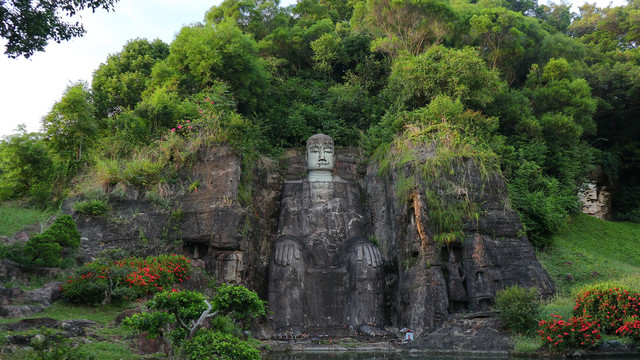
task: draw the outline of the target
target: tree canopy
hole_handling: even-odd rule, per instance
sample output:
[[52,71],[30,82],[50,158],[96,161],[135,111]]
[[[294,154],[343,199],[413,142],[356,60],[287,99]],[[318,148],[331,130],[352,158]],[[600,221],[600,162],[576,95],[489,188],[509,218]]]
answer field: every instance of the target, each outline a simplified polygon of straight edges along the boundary
[[[613,190],[615,217],[640,222],[640,53],[638,47],[638,18],[640,2],[633,0],[623,6],[601,8],[587,3],[575,14],[565,2],[540,5],[536,1],[396,0],[303,0],[284,8],[275,0],[225,0],[205,13],[203,22],[183,27],[170,44],[142,39],[129,40],[120,52],[109,56],[95,71],[91,84],[72,84],[44,120],[45,134],[11,136],[0,143],[0,154],[13,154],[17,146],[26,146],[43,161],[66,162],[64,176],[50,175],[47,179],[70,179],[74,164],[103,175],[111,182],[128,181],[138,184],[154,184],[170,177],[158,175],[160,170],[173,171],[205,144],[224,142],[245,156],[279,154],[282,147],[299,146],[311,135],[320,131],[333,137],[338,146],[359,146],[371,154],[403,136],[409,127],[449,127],[461,143],[469,142],[495,155],[506,178],[513,204],[521,215],[531,239],[540,246],[577,209],[576,192],[587,177],[599,173],[598,181]],[[18,160],[1,160],[0,184],[14,184],[32,171]],[[147,180],[128,174],[142,159],[153,167]],[[113,1],[82,3],[86,7],[112,7]],[[58,180],[57,186],[37,187],[54,193],[66,185]],[[14,189],[28,197],[32,182]]]
[[85,32],[83,25],[78,22],[68,22],[65,18],[70,18],[80,11],[86,9],[94,10],[102,8],[108,11],[113,9],[114,4],[119,0],[50,0],[42,1],[20,0],[10,0],[0,2],[0,36],[6,40],[5,53],[9,58],[16,58],[22,56],[28,58],[38,51],[42,51],[50,40],[58,42],[70,40],[75,37],[82,36]]

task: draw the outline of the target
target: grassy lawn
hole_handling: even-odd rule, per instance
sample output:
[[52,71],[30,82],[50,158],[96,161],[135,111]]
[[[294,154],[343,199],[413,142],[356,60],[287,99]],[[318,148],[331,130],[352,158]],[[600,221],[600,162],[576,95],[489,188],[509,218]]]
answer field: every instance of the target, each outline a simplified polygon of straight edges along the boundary
[[579,215],[570,221],[568,227],[562,232],[554,236],[552,248],[538,254],[538,258],[544,267],[552,277],[556,285],[556,290],[560,297],[572,296],[579,292],[586,287],[605,282],[609,282],[629,287],[640,292],[640,244],[640,224],[621,222],[608,222],[584,215]]
[[39,223],[44,224],[48,219],[51,216],[57,212],[57,210],[41,210],[30,208],[25,208],[17,204],[7,202],[0,204],[0,225],[0,236],[12,236],[15,232],[20,230],[26,226]]
[[[51,306],[41,313],[35,315],[32,317],[49,317],[63,321],[71,319],[86,319],[98,322],[98,326],[93,328],[98,338],[88,338],[92,343],[81,344],[80,348],[86,353],[93,356],[97,359],[114,360],[118,359],[127,360],[164,357],[163,353],[146,356],[135,354],[129,347],[131,341],[124,338],[130,334],[128,330],[118,326],[113,326],[114,319],[125,310],[139,306],[141,304],[136,302],[122,306],[107,306],[95,307],[75,305],[60,301]],[[23,349],[10,354],[2,354],[1,359],[16,359],[35,358],[36,354],[32,350]],[[39,329],[18,332],[0,331],[0,338],[9,335],[42,333]],[[0,319],[0,323],[12,323],[21,319]],[[54,333],[61,330],[53,330]]]

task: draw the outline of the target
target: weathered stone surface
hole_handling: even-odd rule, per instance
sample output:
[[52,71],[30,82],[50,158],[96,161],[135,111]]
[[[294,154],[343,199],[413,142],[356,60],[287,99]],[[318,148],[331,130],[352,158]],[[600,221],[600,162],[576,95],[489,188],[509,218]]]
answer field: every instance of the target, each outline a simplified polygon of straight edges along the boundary
[[[198,156],[198,161],[191,167],[182,171],[176,184],[162,184],[151,190],[166,200],[169,206],[154,205],[146,190],[127,187],[121,184],[106,189],[112,208],[112,215],[109,219],[72,213],[73,202],[80,199],[71,199],[65,202],[63,209],[75,217],[78,229],[82,236],[81,251],[84,262],[90,261],[105,249],[122,249],[131,256],[146,256],[164,253],[181,253],[193,259],[194,264],[203,268],[221,282],[242,283],[266,296],[266,271],[270,247],[269,238],[273,236],[278,208],[275,199],[279,197],[281,178],[278,166],[270,159],[259,159],[247,173],[247,178],[241,187],[242,157],[226,148],[213,148],[202,151]],[[239,195],[243,185],[246,192],[253,191],[255,205],[251,213],[239,203]]]
[[[478,218],[463,224],[464,236],[446,246],[434,242],[434,230],[429,227],[429,209],[424,198],[428,184],[421,184],[411,199],[399,199],[395,190],[399,174],[392,172],[379,177],[377,165],[372,162],[365,168],[359,153],[356,149],[338,149],[334,173],[345,181],[360,186],[353,194],[362,203],[363,237],[377,244],[383,260],[384,324],[399,328],[410,327],[419,336],[435,329],[448,321],[451,316],[463,311],[481,311],[493,303],[495,291],[511,285],[536,286],[544,297],[554,291],[549,278],[535,258],[535,253],[523,233],[517,214],[509,208],[506,190],[501,177],[490,174],[483,176],[471,165],[464,169],[457,169],[454,180],[459,188],[458,197],[472,197],[479,205]],[[170,202],[170,208],[157,207],[145,195],[145,191],[138,189],[125,189],[123,197],[112,197],[113,217],[109,219],[74,214],[83,237],[81,250],[86,261],[91,260],[103,249],[122,248],[132,255],[144,256],[162,253],[184,253],[218,280],[246,285],[266,300],[267,292],[269,259],[278,235],[278,221],[281,210],[283,180],[303,177],[306,173],[304,152],[300,149],[286,149],[280,163],[264,158],[249,166],[243,165],[241,157],[223,147],[205,150],[191,169],[185,169],[176,184],[159,186],[155,191]],[[332,268],[331,277],[349,282],[347,274]],[[239,199],[250,190],[252,204],[239,204]],[[205,280],[184,287],[204,287]],[[187,190],[197,181],[199,185],[197,192]],[[425,149],[423,157],[433,156],[433,151]],[[64,209],[71,213],[71,201],[66,203]],[[319,273],[310,272],[309,276],[322,277]]]
[[41,304],[45,306],[49,306],[55,301],[61,298],[62,294],[61,287],[64,282],[49,282],[42,287],[28,292],[24,294],[24,298],[26,302]]
[[60,328],[61,322],[55,319],[46,317],[42,317],[40,318],[36,318],[24,319],[19,321],[15,323],[5,324],[2,325],[2,329],[9,331],[23,331],[33,329],[37,329],[41,327],[53,328],[55,329]]
[[10,305],[6,306],[0,307],[0,317],[9,318],[17,318],[28,317],[40,312],[44,311],[45,306],[39,305]]
[[600,219],[608,220],[611,216],[611,195],[607,187],[603,185],[601,186],[595,181],[583,183],[578,194],[578,200],[582,206],[582,212],[588,215],[596,217]]
[[16,303],[24,303],[24,296],[25,292],[18,287],[4,288],[0,287],[0,306],[5,306],[10,305]]
[[[288,338],[297,337],[309,332],[311,328],[319,328],[321,332],[331,328],[359,327],[366,326],[370,329],[384,324],[382,314],[384,282],[380,252],[366,237],[358,184],[352,180],[345,180],[333,174],[334,164],[334,148],[332,138],[318,133],[307,140],[306,159],[308,175],[300,179],[286,180],[283,185],[280,214],[275,244],[269,267],[269,292],[268,301],[273,314],[270,318],[276,329],[274,338]],[[375,330],[365,332],[376,334]]]
[[62,321],[61,327],[66,333],[66,337],[77,337],[86,336],[86,328],[94,327],[98,325],[98,323],[90,320],[82,319],[73,319],[69,320]]
[[16,263],[12,261],[7,259],[0,260],[0,280],[4,282],[11,281],[21,283],[28,283],[29,275]]
[[[482,175],[470,162],[465,168],[456,169],[450,180],[458,193],[442,196],[456,196],[462,200],[467,198],[478,204],[477,219],[467,220],[463,227],[464,236],[446,245],[434,242],[436,233],[429,223],[430,210],[425,200],[427,190],[431,190],[430,185],[419,181],[418,186],[408,199],[399,199],[395,187],[400,174],[392,171],[383,177],[379,177],[377,163],[371,163],[364,178],[364,185],[367,195],[367,215],[370,234],[379,242],[385,262],[385,269],[387,280],[387,310],[388,322],[398,328],[407,327],[413,329],[418,337],[446,322],[450,315],[462,311],[481,311],[493,304],[496,291],[516,284],[527,287],[536,286],[541,296],[549,296],[554,292],[552,282],[535,257],[535,252],[523,233],[522,225],[516,213],[508,207],[506,188],[501,178],[494,174]],[[406,177],[412,174],[412,167],[405,167]]]
[[436,330],[417,338],[412,342],[406,344],[406,348],[417,348],[422,350],[439,351],[472,352],[498,352],[505,353],[513,350],[514,345],[508,334],[504,330],[499,320],[493,317],[467,316],[461,316],[457,314],[453,316],[445,322],[440,325]]

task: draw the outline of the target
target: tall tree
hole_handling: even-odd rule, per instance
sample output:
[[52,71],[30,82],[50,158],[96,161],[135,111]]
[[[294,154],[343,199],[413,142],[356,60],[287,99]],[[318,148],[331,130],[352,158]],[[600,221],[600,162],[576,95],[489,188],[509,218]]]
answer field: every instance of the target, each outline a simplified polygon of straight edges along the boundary
[[457,16],[450,6],[448,1],[436,0],[400,0],[396,1],[382,0],[362,0],[357,3],[354,18],[356,24],[361,24],[375,36],[375,47],[392,55],[398,54],[402,51],[406,51],[414,55],[420,54],[427,46],[440,44],[450,30],[451,23]]
[[23,0],[0,1],[0,37],[6,39],[5,54],[12,59],[22,56],[28,58],[37,51],[42,51],[50,40],[58,42],[69,40],[74,37],[82,36],[86,31],[82,24],[68,22],[62,17],[72,17],[78,12],[88,8],[94,11],[100,7],[108,11],[113,9],[114,5],[118,0],[43,0],[39,1]]
[[94,117],[95,111],[88,88],[87,84],[83,82],[78,82],[67,87],[63,95],[62,99],[53,106],[51,111],[44,117],[42,121],[46,139],[54,150],[73,159],[80,160],[82,156],[83,147],[93,139],[97,132],[98,128]]
[[92,83],[92,93],[97,111],[97,117],[101,119],[121,112],[125,110],[132,110],[141,99],[141,95],[147,87],[152,68],[155,64],[169,55],[169,45],[158,39],[151,42],[145,39],[136,39],[127,42],[121,52],[109,56],[106,62],[101,64],[98,69],[94,71]]

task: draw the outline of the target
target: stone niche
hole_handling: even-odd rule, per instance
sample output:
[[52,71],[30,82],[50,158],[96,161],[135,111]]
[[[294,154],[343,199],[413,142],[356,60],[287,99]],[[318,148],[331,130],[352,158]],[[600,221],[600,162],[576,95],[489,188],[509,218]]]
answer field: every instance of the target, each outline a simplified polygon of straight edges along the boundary
[[242,283],[243,259],[243,253],[239,251],[234,252],[224,252],[220,253],[215,256],[215,275],[217,283],[222,283],[238,285]]

